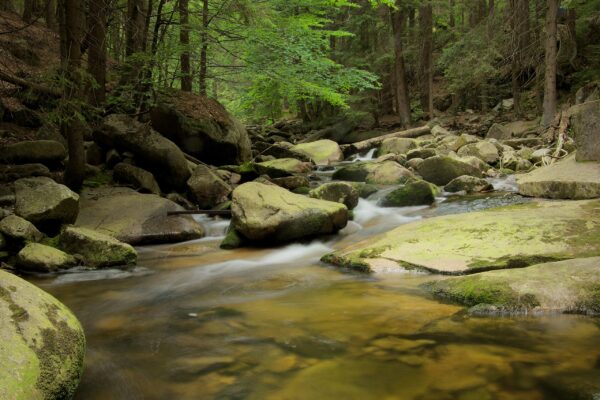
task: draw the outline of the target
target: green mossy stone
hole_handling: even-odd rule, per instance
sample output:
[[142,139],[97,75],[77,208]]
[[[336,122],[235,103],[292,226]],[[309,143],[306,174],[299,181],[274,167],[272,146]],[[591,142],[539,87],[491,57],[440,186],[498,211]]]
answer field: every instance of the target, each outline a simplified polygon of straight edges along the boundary
[[70,226],[66,226],[61,232],[59,242],[60,248],[72,254],[77,254],[82,256],[86,265],[95,268],[99,268],[122,265],[128,265],[135,264],[137,260],[137,253],[131,245],[119,241],[113,237],[87,228]]
[[402,187],[390,192],[382,201],[382,205],[386,207],[402,207],[424,205],[429,205],[435,203],[435,191],[430,183],[421,180],[408,183]]

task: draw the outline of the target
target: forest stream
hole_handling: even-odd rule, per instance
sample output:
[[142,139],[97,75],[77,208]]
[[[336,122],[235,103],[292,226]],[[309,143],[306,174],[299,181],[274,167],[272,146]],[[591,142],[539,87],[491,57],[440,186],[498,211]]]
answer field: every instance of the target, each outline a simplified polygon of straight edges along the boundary
[[[72,309],[85,328],[88,345],[84,372],[76,399],[331,399],[541,399],[564,398],[560,391],[590,374],[600,361],[600,320],[577,315],[495,316],[480,317],[467,314],[462,307],[435,301],[418,286],[439,276],[411,271],[366,275],[346,271],[320,263],[319,258],[328,252],[417,219],[465,212],[527,200],[513,193],[515,185],[510,179],[492,180],[497,192],[470,197],[442,197],[431,207],[381,208],[376,199],[361,200],[354,212],[354,219],[339,235],[274,248],[223,250],[218,248],[229,221],[198,216],[207,231],[206,238],[177,244],[139,247],[139,265],[131,270],[118,269],[78,271],[33,280]],[[331,176],[332,170],[318,172],[323,177]]]

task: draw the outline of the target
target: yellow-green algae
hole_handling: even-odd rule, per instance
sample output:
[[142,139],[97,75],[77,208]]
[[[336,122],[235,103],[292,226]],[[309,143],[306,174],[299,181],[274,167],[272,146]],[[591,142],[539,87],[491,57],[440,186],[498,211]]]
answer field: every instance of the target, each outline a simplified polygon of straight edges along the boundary
[[20,400],[45,399],[66,399],[72,397],[78,384],[83,368],[83,361],[85,350],[85,339],[82,328],[75,316],[61,303],[50,295],[21,279],[7,272],[0,271],[0,398]]
[[450,300],[468,306],[485,305],[478,310],[508,312],[549,311],[600,315],[600,257],[592,257],[540,264],[516,270],[506,270],[490,271],[467,276],[451,278],[429,283],[423,286],[431,291],[436,297]]
[[346,267],[360,266],[359,270],[373,270],[376,259],[362,256],[366,250],[388,246],[388,250],[380,253],[377,257],[395,262],[401,267],[409,266],[437,273],[456,275],[495,269],[522,267],[543,262],[600,255],[600,200],[582,201],[541,201],[492,209],[465,214],[438,217],[406,224],[384,234],[324,257],[323,261]]

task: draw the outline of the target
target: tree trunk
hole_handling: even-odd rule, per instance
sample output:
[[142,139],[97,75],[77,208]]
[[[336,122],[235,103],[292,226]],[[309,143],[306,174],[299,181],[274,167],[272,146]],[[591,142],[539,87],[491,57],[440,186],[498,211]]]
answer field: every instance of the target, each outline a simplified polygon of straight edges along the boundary
[[28,23],[32,21],[34,19],[35,7],[35,0],[24,0],[23,5],[23,15],[22,17],[24,21]]
[[81,44],[83,37],[83,24],[84,20],[83,3],[78,0],[60,0],[60,10],[61,20],[60,24],[61,42],[61,64],[65,77],[63,101],[64,101],[63,112],[61,119],[61,131],[67,139],[69,158],[64,176],[65,184],[74,190],[80,189],[84,178],[85,158],[82,129],[79,117],[79,104],[81,81],[80,77],[81,49]]
[[427,114],[429,119],[433,118],[433,97],[432,88],[433,84],[432,41],[433,19],[431,2],[425,4],[420,6],[419,11],[419,22],[421,42],[420,55],[419,76],[420,98],[422,110]]
[[57,28],[56,11],[56,0],[46,0],[45,9],[44,8],[46,26],[50,29],[52,30],[56,30]]
[[127,8],[126,31],[126,56],[130,56],[135,53],[143,51],[144,45],[143,41],[145,28],[145,16],[146,12],[143,0],[128,0]]
[[179,0],[180,31],[179,34],[180,44],[182,48],[182,51],[180,55],[181,79],[181,91],[192,92],[192,79],[190,62],[189,43],[189,25],[188,4],[188,0]]
[[544,95],[543,107],[542,126],[547,127],[552,123],[557,107],[557,90],[556,85],[557,63],[557,17],[559,6],[559,0],[547,0],[546,18],[545,63],[545,72]]
[[90,88],[89,95],[89,100],[91,104],[97,106],[105,102],[106,98],[106,65],[107,61],[106,46],[107,19],[109,8],[109,0],[89,0],[89,16],[90,20],[89,27],[89,34],[90,38],[88,58],[88,73],[95,79],[95,84]]
[[14,5],[13,0],[2,0],[0,3],[0,11],[4,11],[15,12],[16,9]]
[[449,0],[449,26],[452,28],[456,27],[455,26],[455,9],[454,11],[455,5],[455,0]]
[[392,25],[394,36],[394,45],[395,65],[394,72],[396,84],[396,91],[397,111],[403,126],[406,127],[410,126],[411,121],[410,102],[408,85],[407,83],[402,40],[402,35],[404,30],[406,18],[401,4],[401,0],[397,0],[398,10],[391,10]]
[[202,9],[203,27],[201,38],[202,44],[200,58],[199,85],[200,87],[199,94],[206,96],[207,94],[207,64],[208,42],[209,13],[209,0],[203,0],[203,11]]

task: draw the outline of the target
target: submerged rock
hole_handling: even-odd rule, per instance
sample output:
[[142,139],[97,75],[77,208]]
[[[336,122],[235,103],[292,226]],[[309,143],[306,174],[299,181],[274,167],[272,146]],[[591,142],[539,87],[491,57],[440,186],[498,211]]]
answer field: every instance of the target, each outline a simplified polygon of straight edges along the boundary
[[51,179],[46,177],[23,178],[14,183],[16,202],[15,213],[33,223],[42,226],[50,226],[56,228],[65,223],[72,223],[76,220],[79,210],[79,195],[72,191],[67,187],[57,183]]
[[334,233],[346,226],[348,218],[348,209],[343,204],[322,200],[314,199],[292,193],[275,185],[267,185],[255,182],[251,182],[242,185],[234,190],[232,198],[232,226],[247,239],[260,242],[264,241],[281,242],[323,234]]
[[326,183],[310,191],[309,196],[313,198],[341,203],[345,205],[349,209],[353,209],[358,205],[359,195],[359,191],[352,184],[344,182],[329,182],[331,183]]
[[592,315],[600,315],[600,257],[592,257],[540,264],[524,268],[485,272],[463,277],[452,278],[433,282],[425,286],[437,297],[453,301],[472,308],[475,313],[555,312],[578,313]]
[[151,194],[141,194],[131,189],[122,187],[108,188],[87,189],[82,192],[80,204],[80,212],[75,225],[92,229],[112,236],[121,241],[131,244],[160,243],[175,242],[196,239],[204,236],[204,231],[201,225],[188,215],[179,215],[167,216],[168,211],[181,211],[185,209],[170,200]]
[[75,266],[77,263],[76,259],[72,256],[56,248],[37,243],[28,243],[17,255],[17,266],[21,269],[29,271],[48,272],[54,272],[62,269],[66,269]]
[[600,255],[600,200],[585,201],[532,202],[524,204],[495,208],[477,212],[431,218],[406,224],[386,233],[324,257],[324,261],[338,265],[365,271],[377,271],[379,267],[392,268],[414,268],[444,274],[466,274],[486,270],[529,266],[541,262]]
[[10,164],[19,164],[38,163],[46,165],[55,165],[63,161],[67,157],[67,152],[64,146],[59,142],[52,140],[38,140],[34,141],[25,141],[12,144],[0,148],[0,162]]
[[471,165],[456,159],[446,156],[435,156],[426,159],[417,166],[417,172],[426,180],[440,186],[448,184],[452,180],[463,175],[468,175],[477,177],[481,177],[481,171]]
[[303,154],[310,158],[316,165],[328,165],[334,162],[338,162],[344,159],[343,153],[338,144],[334,141],[326,139],[313,142],[298,144],[290,148],[292,151]]
[[62,231],[59,238],[59,246],[70,253],[80,255],[87,267],[100,268],[114,266],[135,264],[137,259],[137,253],[131,245],[119,241],[113,237],[91,229],[71,226],[67,226]]
[[85,351],[85,339],[82,327],[70,310],[52,296],[29,283],[7,272],[0,270],[0,339],[0,395],[1,399],[68,399],[73,397],[83,371],[83,363]]
[[517,176],[517,181],[520,194],[527,196],[560,199],[581,199],[596,198],[600,197],[600,162],[576,162],[575,155],[571,155],[565,159],[550,165],[539,168],[529,173]]
[[382,201],[382,205],[388,207],[402,207],[424,205],[429,205],[435,202],[436,191],[432,184],[429,183],[422,180],[416,180],[416,181],[408,183],[402,187],[395,190],[386,195]]

